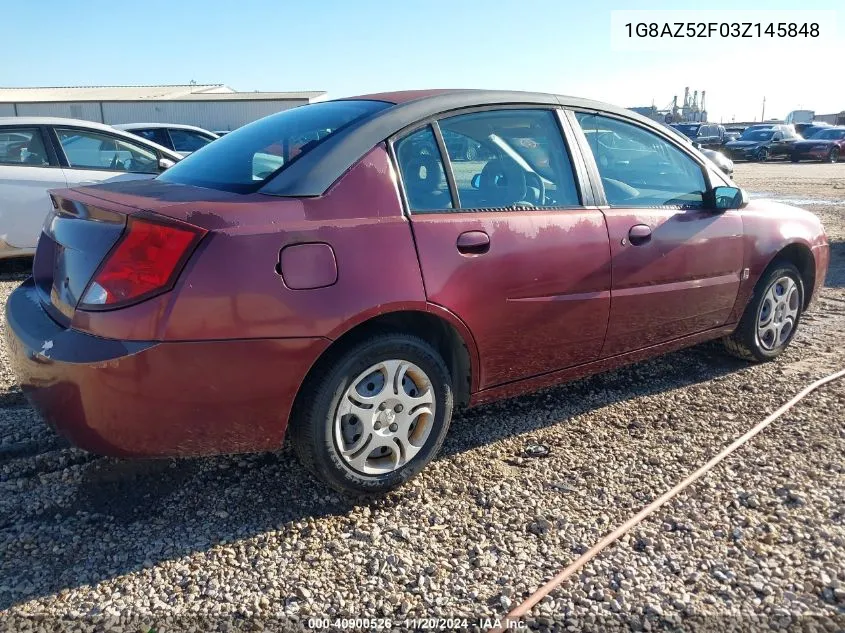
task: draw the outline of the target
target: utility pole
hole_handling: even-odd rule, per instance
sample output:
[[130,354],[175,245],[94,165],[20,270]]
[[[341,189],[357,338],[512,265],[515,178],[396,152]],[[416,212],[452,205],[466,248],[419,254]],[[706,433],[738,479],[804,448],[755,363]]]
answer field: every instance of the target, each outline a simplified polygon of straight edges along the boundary
[[761,122],[764,122],[765,120],[765,107],[766,99],[764,95],[763,100],[762,107]]

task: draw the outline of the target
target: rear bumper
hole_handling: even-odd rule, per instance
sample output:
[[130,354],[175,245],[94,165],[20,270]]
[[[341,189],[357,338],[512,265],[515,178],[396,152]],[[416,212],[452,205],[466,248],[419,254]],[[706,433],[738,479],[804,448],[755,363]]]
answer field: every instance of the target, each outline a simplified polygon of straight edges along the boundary
[[282,444],[292,403],[301,383],[314,361],[330,342],[326,339],[316,338],[175,342],[120,341],[102,338],[60,326],[42,309],[31,278],[11,294],[6,305],[6,339],[14,372],[29,401],[50,426],[81,448],[108,456],[143,457],[200,455],[274,450]]

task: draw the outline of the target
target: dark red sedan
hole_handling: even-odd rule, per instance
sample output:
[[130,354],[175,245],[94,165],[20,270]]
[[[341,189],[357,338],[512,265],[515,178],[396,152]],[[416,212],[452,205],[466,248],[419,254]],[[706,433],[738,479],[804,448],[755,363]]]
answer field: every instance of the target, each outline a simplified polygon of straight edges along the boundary
[[802,160],[817,160],[827,162],[836,163],[845,151],[845,127],[829,127],[819,129],[806,139],[794,143],[791,149],[791,162],[798,162]]
[[[435,456],[447,433],[453,409],[545,387],[710,339],[723,338],[729,351],[749,360],[766,361],[783,352],[824,279],[830,253],[822,225],[812,213],[773,202],[751,201],[693,148],[665,128],[629,111],[586,100],[543,94],[479,91],[423,91],[372,95],[296,107],[245,126],[198,151],[151,181],[117,183],[52,192],[55,209],[44,226],[31,278],[12,294],[6,307],[7,335],[15,370],[25,393],[51,426],[82,448],[108,455],[138,457],[277,450],[288,432],[302,461],[333,487],[353,493],[386,491],[408,480]],[[473,157],[450,155],[455,148],[476,147]]]

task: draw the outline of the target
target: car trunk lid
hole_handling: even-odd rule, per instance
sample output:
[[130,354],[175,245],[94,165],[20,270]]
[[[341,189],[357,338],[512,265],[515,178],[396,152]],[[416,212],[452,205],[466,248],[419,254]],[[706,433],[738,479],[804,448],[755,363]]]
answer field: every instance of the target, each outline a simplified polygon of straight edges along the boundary
[[[143,210],[188,223],[210,230],[219,227],[221,218],[215,218],[207,210],[237,201],[241,202],[253,196],[244,195],[187,185],[171,183],[157,180],[127,181],[106,183],[90,187],[79,187],[73,191],[98,200],[104,206],[117,205],[130,215]],[[203,206],[203,211],[198,213],[198,205]]]
[[45,221],[33,263],[33,276],[41,303],[54,320],[67,327],[70,323],[77,305],[89,282],[102,261],[117,242],[124,231],[128,214],[116,208],[104,208],[93,199],[62,197],[61,192],[51,193],[54,209]]

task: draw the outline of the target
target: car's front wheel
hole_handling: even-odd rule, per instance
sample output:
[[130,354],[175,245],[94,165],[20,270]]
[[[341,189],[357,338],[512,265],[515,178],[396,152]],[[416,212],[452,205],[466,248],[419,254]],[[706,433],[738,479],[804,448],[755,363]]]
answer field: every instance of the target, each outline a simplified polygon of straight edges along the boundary
[[753,361],[767,361],[775,358],[783,352],[795,336],[799,324],[804,302],[804,287],[800,274],[795,266],[785,261],[779,261],[774,263],[759,281],[734,333],[723,339],[726,349],[732,354],[743,359]]
[[306,467],[332,487],[342,492],[355,495],[383,493],[403,484],[421,471],[440,449],[451,421],[453,398],[450,375],[439,353],[423,339],[403,334],[383,334],[371,337],[351,347],[318,369],[306,382],[291,423],[291,440],[297,455]]
[[770,155],[767,147],[763,147],[758,150],[756,157],[758,162],[764,162],[768,161]]
[[838,162],[840,154],[839,148],[835,147],[830,150],[828,157],[828,161],[832,163]]

